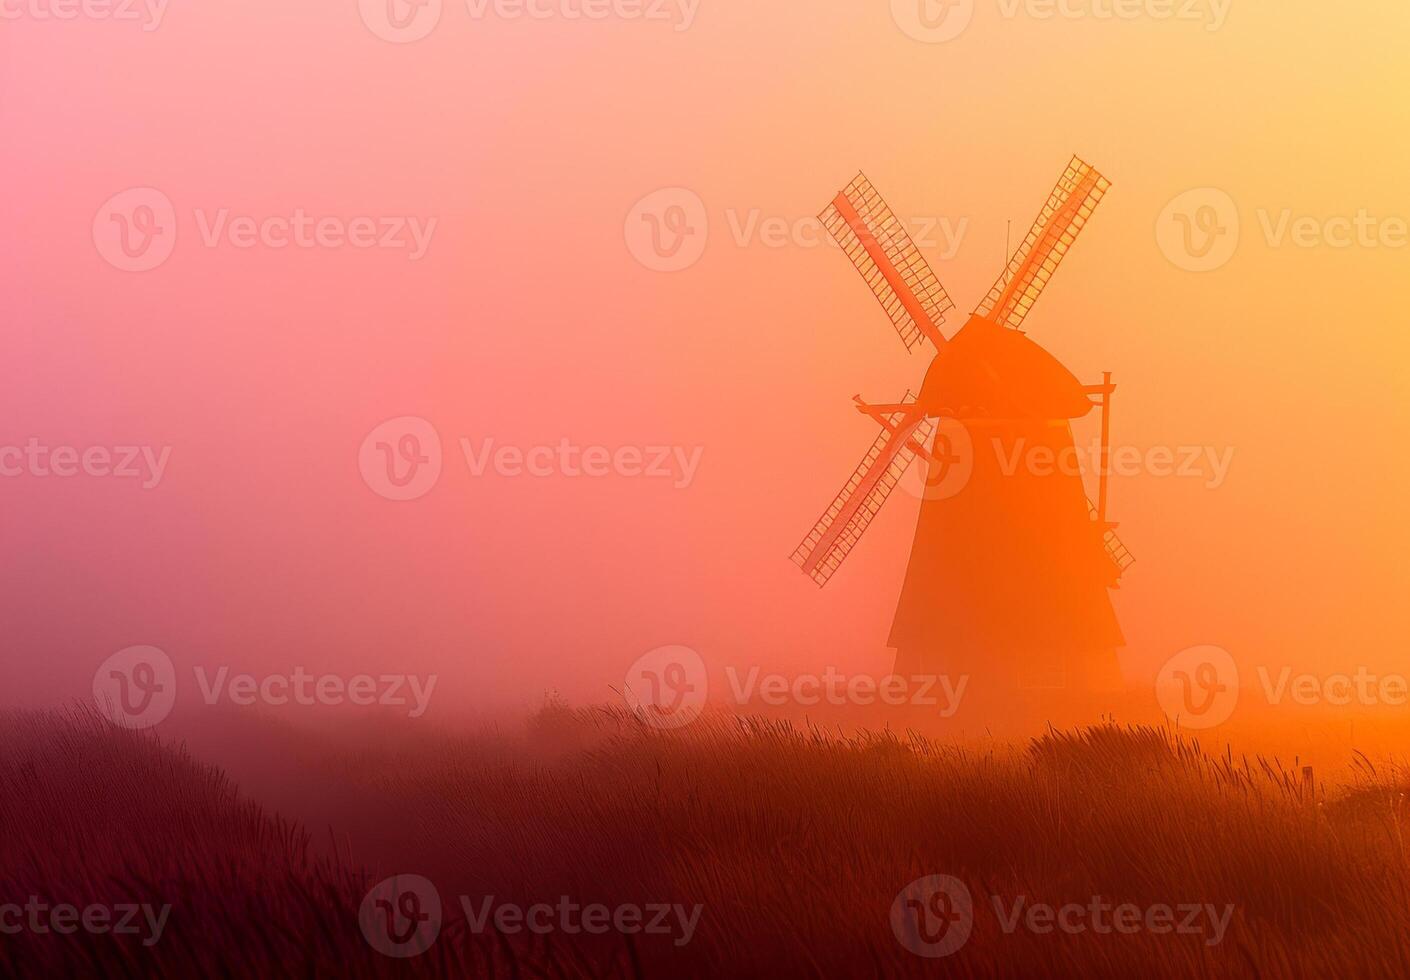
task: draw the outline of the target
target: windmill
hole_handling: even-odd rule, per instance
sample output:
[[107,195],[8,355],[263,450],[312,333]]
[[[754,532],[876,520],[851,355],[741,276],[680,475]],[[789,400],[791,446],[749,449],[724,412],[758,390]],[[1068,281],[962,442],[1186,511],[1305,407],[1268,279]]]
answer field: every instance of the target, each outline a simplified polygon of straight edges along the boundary
[[[1111,184],[1092,167],[1074,156],[1026,236],[966,324],[948,340],[940,328],[954,304],[902,225],[866,177],[859,174],[824,210],[821,219],[876,297],[908,352],[930,344],[937,350],[919,395],[889,404],[869,404],[856,397],[856,408],[880,424],[881,431],[851,476],[791,558],[818,586],[825,586],[853,550],[917,456],[927,467],[927,486],[936,486],[957,462],[955,445],[937,419],[965,427],[973,470],[960,492],[925,497],[890,644],[898,650],[897,674],[966,668],[1027,687],[1111,684],[1117,647],[1124,645],[1108,595],[1133,560],[1107,516],[1110,374],[1098,385],[1084,385],[1022,331],[1025,319]],[[1040,471],[1021,462],[1031,448],[1076,457],[1069,421],[1102,410],[1098,502],[1088,499],[1079,473],[1058,468]]]

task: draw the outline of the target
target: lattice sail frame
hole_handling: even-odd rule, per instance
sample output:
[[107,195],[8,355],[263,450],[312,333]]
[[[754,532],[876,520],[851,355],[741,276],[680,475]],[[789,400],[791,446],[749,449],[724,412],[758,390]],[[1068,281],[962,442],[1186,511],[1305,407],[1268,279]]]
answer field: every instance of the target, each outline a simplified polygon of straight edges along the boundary
[[975,313],[1003,326],[1019,330],[1025,318],[1111,185],[1099,172],[1079,158],[1074,156],[1043,207],[1031,230]]
[[938,348],[947,342],[940,330],[946,312],[955,306],[901,222],[864,174],[858,174],[819,217],[877,298],[909,352],[929,340]]
[[[916,445],[925,445],[933,428],[933,421],[896,411],[886,416],[886,425],[842,489],[792,556],[792,561],[821,587],[827,583],[859,541],[917,455]],[[914,404],[914,396],[908,393],[902,404]]]

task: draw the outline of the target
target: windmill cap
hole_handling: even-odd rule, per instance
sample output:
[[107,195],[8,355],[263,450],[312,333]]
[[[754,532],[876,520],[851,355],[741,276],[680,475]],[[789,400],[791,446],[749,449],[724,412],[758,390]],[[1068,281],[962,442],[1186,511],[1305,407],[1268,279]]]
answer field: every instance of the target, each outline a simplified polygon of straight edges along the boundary
[[1020,331],[1002,327],[981,316],[974,314],[960,331],[939,352],[928,370],[919,400],[922,407],[931,414],[960,418],[1070,419],[1083,417],[1094,407],[1081,382],[1053,356]]

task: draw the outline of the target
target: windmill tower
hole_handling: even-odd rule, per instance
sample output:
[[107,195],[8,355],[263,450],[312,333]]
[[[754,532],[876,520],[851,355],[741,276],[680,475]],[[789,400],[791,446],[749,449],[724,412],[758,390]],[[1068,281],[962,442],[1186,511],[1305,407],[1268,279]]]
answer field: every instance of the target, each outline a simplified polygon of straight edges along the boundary
[[[909,352],[930,343],[937,350],[918,397],[872,406],[857,398],[857,408],[880,423],[881,432],[851,477],[791,557],[821,587],[828,583],[918,456],[924,461],[928,489],[945,482],[953,467],[963,463],[966,476],[959,490],[925,495],[889,644],[897,650],[897,674],[969,674],[970,686],[1000,699],[1022,688],[1104,689],[1120,683],[1115,650],[1125,644],[1108,595],[1133,560],[1106,515],[1109,406],[1114,387],[1107,373],[1100,385],[1085,386],[1021,330],[1026,317],[1111,184],[1090,166],[1074,156],[1026,237],[965,325],[948,340],[939,328],[954,305],[904,228],[864,175],[857,176],[820,216],[876,297]],[[1060,462],[1077,460],[1070,421],[1101,410],[1102,445],[1097,504],[1088,500],[1080,472]],[[961,425],[965,446],[949,436]]]

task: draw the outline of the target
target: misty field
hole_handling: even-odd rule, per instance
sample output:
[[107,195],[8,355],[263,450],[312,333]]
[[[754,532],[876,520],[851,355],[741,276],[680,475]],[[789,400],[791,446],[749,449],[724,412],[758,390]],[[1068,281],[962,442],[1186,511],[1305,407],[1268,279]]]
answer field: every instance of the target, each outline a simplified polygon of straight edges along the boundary
[[[624,710],[547,707],[519,731],[466,736],[370,721],[310,731],[265,718],[246,724],[262,758],[280,757],[283,777],[251,776],[248,790],[171,738],[116,729],[87,712],[0,716],[0,974],[12,976],[867,976],[1377,976],[1410,974],[1410,884],[1403,841],[1407,789],[1399,774],[1363,762],[1346,785],[1308,787],[1299,768],[1205,751],[1169,730],[1111,724],[1043,735],[1024,744],[956,747],[909,733],[846,735],[779,722],[713,717],[680,734],[653,730]],[[396,897],[368,918],[374,885],[396,875],[428,878],[442,909],[427,949],[406,959],[383,955],[366,936],[381,914],[416,916],[431,909]],[[961,890],[939,898],[936,875]],[[66,920],[52,913],[62,903],[78,910]],[[113,934],[127,909],[130,930]]]

